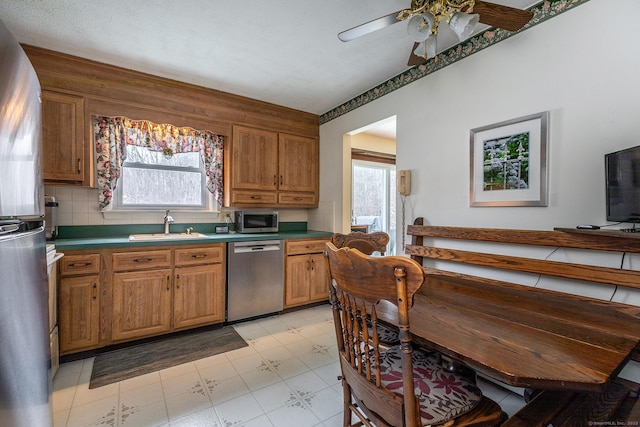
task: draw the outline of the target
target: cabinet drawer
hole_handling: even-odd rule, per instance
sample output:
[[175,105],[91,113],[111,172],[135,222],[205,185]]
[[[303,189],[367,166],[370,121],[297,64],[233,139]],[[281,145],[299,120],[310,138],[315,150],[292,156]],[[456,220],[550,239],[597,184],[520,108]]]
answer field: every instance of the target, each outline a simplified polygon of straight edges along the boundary
[[175,249],[175,264],[178,266],[201,264],[222,263],[224,255],[224,247],[220,245],[206,247],[182,249]]
[[307,254],[314,253],[322,253],[325,248],[325,244],[330,240],[320,239],[318,240],[312,240],[286,241],[286,254],[289,255]]
[[301,206],[308,206],[317,207],[318,204],[316,198],[316,194],[294,193],[286,193],[280,192],[278,196],[278,202],[280,205]]
[[62,276],[75,275],[95,274],[100,272],[100,254],[83,254],[81,255],[66,255],[59,260],[60,273]]
[[112,255],[113,269],[115,271],[132,270],[138,270],[162,267],[171,267],[171,252],[168,248],[167,250],[160,250],[140,252],[135,252],[115,253]]
[[243,204],[260,205],[262,204],[275,205],[277,201],[277,197],[275,192],[263,192],[241,191],[233,191],[231,197],[232,205],[239,204]]

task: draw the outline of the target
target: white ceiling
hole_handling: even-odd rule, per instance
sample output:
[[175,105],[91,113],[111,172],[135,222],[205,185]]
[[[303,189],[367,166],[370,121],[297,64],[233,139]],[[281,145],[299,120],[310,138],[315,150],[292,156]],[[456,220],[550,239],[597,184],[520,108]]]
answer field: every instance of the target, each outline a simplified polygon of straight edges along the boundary
[[[399,23],[346,43],[338,40],[336,33],[409,6],[410,0],[248,0],[244,1],[200,0],[7,0],[0,3],[0,17],[20,42],[260,100],[317,114],[324,113],[404,71],[413,42],[406,33],[406,24]],[[442,25],[439,34],[439,50],[450,47],[458,40]],[[520,8],[528,8],[540,0],[497,0],[493,2]]]

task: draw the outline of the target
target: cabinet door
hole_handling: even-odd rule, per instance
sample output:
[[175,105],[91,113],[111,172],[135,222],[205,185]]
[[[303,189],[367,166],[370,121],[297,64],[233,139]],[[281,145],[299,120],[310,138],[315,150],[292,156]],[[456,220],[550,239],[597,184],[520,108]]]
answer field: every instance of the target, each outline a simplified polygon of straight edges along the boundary
[[279,191],[288,191],[318,193],[319,171],[319,147],[317,139],[291,135],[280,133],[279,138]]
[[247,189],[273,191],[277,190],[278,168],[278,135],[274,132],[238,126],[233,126],[232,145],[232,164],[231,168],[232,178],[232,189]]
[[56,183],[67,182],[75,184],[85,183],[85,171],[84,114],[84,98],[77,96],[43,90],[42,95],[43,145],[43,159],[44,181]]
[[309,296],[310,302],[325,300],[329,298],[329,292],[327,278],[328,277],[324,258],[324,254],[313,254],[309,256],[311,262],[309,284]]
[[209,265],[175,268],[174,316],[174,329],[184,328],[224,321],[225,317],[224,309],[225,305],[225,278],[222,264]]
[[170,331],[171,327],[171,284],[172,280],[171,269],[163,269],[161,270],[113,273],[112,341],[133,339],[139,337],[155,335]]
[[58,294],[58,318],[60,351],[62,355],[78,351],[97,347],[99,343],[99,291],[100,275],[65,277],[60,280]]
[[285,307],[290,307],[305,304],[309,302],[310,295],[309,291],[310,287],[311,257],[307,255],[286,256]]

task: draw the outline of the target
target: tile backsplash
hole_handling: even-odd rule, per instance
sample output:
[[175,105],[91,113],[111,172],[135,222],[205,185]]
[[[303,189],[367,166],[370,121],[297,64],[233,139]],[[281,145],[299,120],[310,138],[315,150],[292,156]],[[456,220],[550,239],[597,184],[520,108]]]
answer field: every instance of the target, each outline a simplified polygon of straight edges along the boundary
[[[56,197],[58,204],[57,215],[58,225],[63,226],[134,224],[161,224],[163,220],[164,210],[160,209],[156,211],[142,211],[128,212],[124,211],[108,213],[106,217],[99,209],[98,198],[98,190],[92,188],[68,186],[45,186],[45,193]],[[224,217],[215,212],[190,212],[172,211],[172,215],[176,223],[201,223],[224,222]],[[281,222],[307,221],[308,214],[306,209],[278,209]],[[223,208],[224,211],[233,211],[233,208]]]

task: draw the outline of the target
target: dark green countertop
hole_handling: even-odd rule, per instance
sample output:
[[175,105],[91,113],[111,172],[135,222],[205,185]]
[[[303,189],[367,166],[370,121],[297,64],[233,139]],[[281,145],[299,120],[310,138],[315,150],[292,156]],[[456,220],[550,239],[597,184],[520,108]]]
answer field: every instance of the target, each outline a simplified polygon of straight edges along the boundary
[[[150,233],[158,233],[162,231],[146,227],[130,226],[95,226],[60,229],[59,238],[48,242],[54,244],[57,251],[96,249],[120,247],[137,247],[167,245],[179,245],[244,241],[293,239],[298,238],[313,238],[332,237],[331,232],[309,230],[296,224],[285,224],[278,233],[265,233],[247,234],[231,233],[217,234],[208,230],[200,224],[193,224],[194,232],[199,232],[206,235],[206,238],[193,238],[177,240],[129,241],[129,234]],[[183,232],[184,226],[175,228],[172,233]]]

